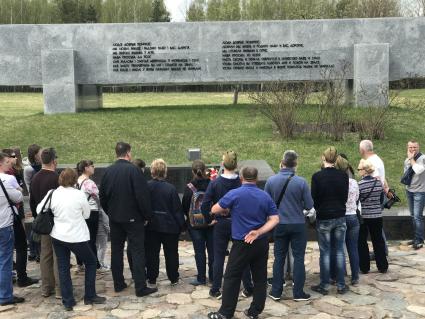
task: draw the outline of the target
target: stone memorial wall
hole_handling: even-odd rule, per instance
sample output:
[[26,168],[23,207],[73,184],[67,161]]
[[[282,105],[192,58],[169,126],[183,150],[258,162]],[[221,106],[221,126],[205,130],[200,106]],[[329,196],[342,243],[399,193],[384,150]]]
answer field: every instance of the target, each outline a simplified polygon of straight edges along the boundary
[[354,95],[355,105],[387,105],[388,81],[425,75],[425,20],[421,18],[384,18],[376,19],[312,20],[237,22],[115,24],[33,25],[0,25],[0,85],[43,85],[45,113],[61,113],[102,107],[102,85],[170,85],[232,83],[254,83],[287,80],[323,80],[326,73],[336,78],[343,76],[351,86],[347,85],[348,93]]

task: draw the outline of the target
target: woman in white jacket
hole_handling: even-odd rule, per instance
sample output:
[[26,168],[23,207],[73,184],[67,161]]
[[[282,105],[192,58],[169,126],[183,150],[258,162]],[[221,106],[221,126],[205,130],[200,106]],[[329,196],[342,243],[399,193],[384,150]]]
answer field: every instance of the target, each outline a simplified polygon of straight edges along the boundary
[[77,174],[73,169],[67,168],[59,176],[59,186],[56,190],[48,192],[43,200],[37,207],[37,212],[40,213],[45,203],[47,208],[50,204],[54,217],[54,225],[51,234],[52,240],[58,263],[58,267],[62,297],[62,301],[67,311],[72,311],[76,303],[74,298],[72,282],[70,272],[70,251],[83,261],[86,270],[85,275],[85,289],[84,302],[86,305],[96,303],[104,303],[107,298],[97,296],[95,287],[96,273],[96,257],[89,244],[90,234],[85,219],[90,215],[90,206],[84,193],[73,187],[77,181]]

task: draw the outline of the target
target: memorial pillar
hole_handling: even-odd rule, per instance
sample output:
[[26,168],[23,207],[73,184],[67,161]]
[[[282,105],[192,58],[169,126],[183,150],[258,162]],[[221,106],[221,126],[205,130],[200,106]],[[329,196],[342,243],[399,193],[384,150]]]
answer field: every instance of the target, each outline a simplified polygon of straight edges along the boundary
[[84,84],[86,85],[78,85],[78,111],[85,110],[90,110],[99,109],[103,107],[102,87],[98,85],[90,85]]
[[51,50],[42,51],[42,75],[44,102],[44,114],[65,113],[75,113],[77,110],[77,86],[75,82],[75,51],[67,49]]
[[354,89],[355,105],[360,107],[375,106],[388,106],[389,100],[389,43],[381,43],[379,44],[354,44]]

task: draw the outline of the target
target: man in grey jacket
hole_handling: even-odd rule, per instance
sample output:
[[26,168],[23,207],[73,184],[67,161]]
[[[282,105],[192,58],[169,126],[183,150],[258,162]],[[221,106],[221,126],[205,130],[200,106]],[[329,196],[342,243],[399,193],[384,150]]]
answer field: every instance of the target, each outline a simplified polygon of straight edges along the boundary
[[411,214],[412,218],[414,233],[414,239],[410,243],[415,250],[422,248],[424,241],[424,231],[423,212],[425,204],[425,155],[419,154],[419,142],[412,140],[407,143],[407,157],[404,163],[404,172],[411,168],[414,172],[410,185],[406,185],[406,194],[408,202],[410,214]]
[[[23,195],[19,190],[12,188],[6,183],[1,180],[2,186],[0,189],[0,306],[4,306],[23,302],[25,298],[14,296],[13,293],[12,273],[13,263],[14,235],[13,225],[15,212],[12,203],[18,203],[23,201]],[[0,173],[2,175],[11,168],[11,163],[9,160],[9,156],[3,153],[0,153]],[[9,197],[10,203],[8,200]]]

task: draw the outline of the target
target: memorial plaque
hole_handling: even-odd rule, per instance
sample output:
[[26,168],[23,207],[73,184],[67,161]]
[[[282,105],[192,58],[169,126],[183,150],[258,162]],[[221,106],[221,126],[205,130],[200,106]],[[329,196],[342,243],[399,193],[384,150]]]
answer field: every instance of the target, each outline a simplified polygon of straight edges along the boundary
[[[228,22],[184,23],[100,24],[40,25],[0,25],[0,85],[41,85],[45,87],[45,111],[49,113],[76,111],[80,109],[102,107],[101,85],[168,85],[234,83],[258,83],[270,81],[323,80],[323,72],[339,74],[342,67],[350,66],[344,73],[345,80],[354,80],[356,88],[363,87],[366,97],[379,87],[388,87],[388,81],[425,75],[425,18],[384,18],[370,19]],[[355,46],[363,49],[362,45],[372,45],[369,50],[375,52],[372,48],[389,47],[379,51],[379,71],[368,72],[367,54],[358,49],[354,59]],[[54,60],[42,59],[44,55],[55,56],[55,52],[74,52],[74,59],[65,59],[57,64]],[[72,97],[74,86],[76,99],[67,100],[60,99],[61,91]],[[357,95],[355,100],[359,106],[371,104]],[[74,71],[65,78],[61,69]],[[385,98],[372,101],[385,106]],[[354,89],[354,94],[360,94],[360,89]],[[74,83],[69,83],[68,78],[73,78]]]

